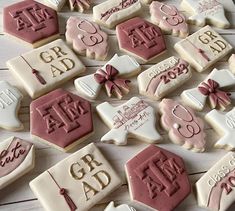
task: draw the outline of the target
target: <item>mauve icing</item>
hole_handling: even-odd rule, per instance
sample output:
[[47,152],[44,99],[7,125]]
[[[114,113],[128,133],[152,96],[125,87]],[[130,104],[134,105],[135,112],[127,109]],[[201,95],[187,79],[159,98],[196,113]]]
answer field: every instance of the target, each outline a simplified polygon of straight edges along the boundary
[[191,188],[185,168],[183,160],[179,156],[161,148],[157,147],[154,145],[150,145],[126,163],[126,167],[128,179],[133,200],[140,202],[148,206],[157,210],[166,211],[174,210],[174,208],[180,204],[191,192]]
[[17,168],[24,160],[27,156],[32,146],[32,144],[18,138],[13,138],[13,139],[7,149],[0,151],[0,178],[5,176],[9,174]]
[[36,42],[54,35],[58,34],[59,32],[58,20],[56,11],[44,5],[39,3],[32,0],[26,0],[9,6],[4,8],[3,13],[3,23],[4,31],[9,34],[25,41],[32,44]]
[[31,134],[37,136],[62,148],[64,148],[70,145],[76,141],[87,135],[93,131],[93,127],[91,107],[90,103],[86,100],[80,97],[62,89],[57,89],[33,101],[30,106],[30,124]]
[[120,48],[121,48],[134,54],[145,60],[149,60],[153,58],[159,54],[165,51],[166,49],[165,41],[161,30],[159,27],[145,20],[138,17],[129,20],[123,23],[119,24],[116,28]]
[[187,106],[184,106],[179,103],[178,102],[171,99],[163,99],[161,103],[160,104],[162,114],[161,118],[161,122],[166,129],[170,131],[169,132],[173,136],[172,138],[177,140],[181,145],[185,144],[194,148],[204,150],[206,142],[205,141],[204,124],[202,119],[196,116],[193,110]]
[[108,52],[108,35],[100,29],[100,28],[96,23],[88,21],[88,20],[76,17],[70,17],[67,22],[66,29],[66,38],[69,43],[72,43],[74,50],[79,52],[90,51],[88,52],[97,54],[97,56],[102,57],[106,57],[106,56]]

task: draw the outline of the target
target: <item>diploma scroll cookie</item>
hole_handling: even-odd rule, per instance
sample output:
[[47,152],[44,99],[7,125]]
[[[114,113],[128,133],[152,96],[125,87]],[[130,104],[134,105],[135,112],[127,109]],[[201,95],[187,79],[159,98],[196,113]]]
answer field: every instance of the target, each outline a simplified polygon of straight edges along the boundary
[[174,47],[175,49],[180,55],[185,60],[195,69],[199,72],[201,72],[207,69],[220,60],[232,51],[232,46],[220,35],[209,26],[206,26],[191,35],[180,41],[176,43]]
[[196,189],[197,195],[198,205],[207,209],[217,211],[222,211],[229,210],[229,207],[234,203],[235,193],[235,152],[229,152],[223,157],[210,169],[196,182]]
[[72,11],[76,10],[83,13],[84,11],[89,9],[91,5],[91,1],[94,1],[92,0],[69,0],[69,1],[70,10]]
[[126,163],[125,167],[129,188],[131,199],[145,206],[151,210],[157,210],[172,211],[189,195],[191,191],[191,187],[185,167],[183,159],[177,155],[170,152],[164,149],[157,147],[154,145],[150,145],[140,152]]
[[233,102],[231,101],[235,99],[235,93],[233,92],[229,92],[229,88],[235,87],[235,77],[230,71],[225,69],[221,70],[214,69],[206,78],[203,82],[202,82],[195,88],[189,89],[182,92],[181,96],[185,103],[189,105],[191,107],[195,109],[200,111],[204,108],[207,101],[209,101],[210,107],[213,109],[217,109],[224,110]]
[[104,211],[136,211],[136,209],[133,209],[135,208],[129,206],[126,204],[122,204],[118,206],[116,206],[115,208],[114,203],[113,201],[109,203],[107,207],[106,207]]
[[139,0],[108,0],[104,2],[93,7],[93,17],[96,23],[111,28],[115,27],[118,24],[139,14],[140,12],[142,7],[141,5],[141,1]]
[[99,60],[105,60],[108,54],[108,48],[109,50],[108,41],[108,35],[100,29],[100,28],[97,24],[82,18],[74,17],[70,17],[67,22],[65,37],[66,35],[66,40],[78,54],[86,56],[89,58]]
[[225,13],[223,5],[219,1],[215,0],[183,0],[181,3],[181,8],[186,11],[190,13],[191,16],[188,19],[189,22],[196,25],[201,26],[201,27],[207,25],[205,24],[210,24],[217,27],[222,28],[229,28],[230,24],[226,17],[225,18]]
[[34,168],[34,159],[35,161],[34,154],[34,148],[33,144],[16,137],[12,137],[0,142],[0,190],[2,189],[22,176]]
[[163,30],[171,33],[175,36],[178,36],[183,38],[187,37],[189,33],[188,24],[187,24],[185,16],[180,12],[178,10],[174,5],[168,5],[168,4],[156,1],[153,1],[150,6],[150,10],[151,18],[152,22],[157,25]]
[[104,135],[101,139],[102,142],[110,143],[114,143],[117,145],[127,145],[127,137],[132,137],[144,141],[148,143],[157,143],[161,138],[155,127],[156,123],[156,115],[153,108],[144,101],[136,97],[134,97],[125,103],[117,107],[114,107],[107,102],[105,102],[97,106],[96,109],[98,113],[101,118],[111,129],[108,133]]
[[14,76],[23,84],[25,89],[32,98],[36,98],[48,92],[67,81],[85,71],[85,67],[77,57],[75,53],[67,46],[63,40],[59,39],[41,47],[28,52],[7,61],[7,65]]
[[124,77],[130,77],[138,74],[141,68],[139,64],[132,58],[126,55],[120,56],[115,54],[112,59],[108,62],[101,68],[97,70],[95,74],[93,74],[86,76],[77,78],[74,82],[76,88],[79,93],[85,97],[90,99],[94,99],[97,97],[102,86],[104,86],[108,95],[110,98],[113,94],[120,99],[125,94],[129,92],[129,88],[128,83],[131,82]]
[[228,150],[234,150],[235,148],[234,138],[235,134],[235,108],[233,108],[233,109],[227,112],[218,111],[214,109],[215,110],[210,111],[205,117],[206,121],[218,132],[221,137],[216,143],[215,146],[217,148],[222,148]]
[[181,104],[176,101],[169,99],[163,99],[160,104],[160,111],[162,115],[160,121],[163,128],[169,132],[169,138],[175,143],[181,145],[185,148],[191,150],[195,152],[202,152],[205,150],[205,146],[206,142],[205,143],[204,123],[202,119],[196,116],[194,111],[190,108]]
[[30,182],[30,186],[36,197],[38,198],[45,210],[52,211],[73,211],[77,210],[82,211],[92,210],[92,207],[116,189],[119,188],[122,183],[120,178],[106,159],[95,145],[96,144],[91,143],[58,163],[40,175]]
[[140,94],[145,95],[153,99],[159,100],[160,99],[173,91],[186,82],[191,78],[192,74],[191,69],[188,63],[183,60],[173,56],[169,58],[154,65],[145,71],[138,75],[137,80]]
[[8,82],[4,81],[0,81],[0,127],[7,130],[14,131],[22,130],[24,127],[22,123],[20,121],[18,117],[18,113],[20,106],[21,101],[23,97],[23,96],[18,89],[9,84]]

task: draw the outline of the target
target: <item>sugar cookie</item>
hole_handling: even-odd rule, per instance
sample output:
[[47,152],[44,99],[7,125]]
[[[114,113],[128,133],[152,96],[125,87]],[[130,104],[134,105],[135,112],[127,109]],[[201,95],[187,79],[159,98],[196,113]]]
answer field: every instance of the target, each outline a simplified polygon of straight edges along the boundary
[[227,112],[223,112],[215,110],[210,111],[205,117],[205,118],[209,124],[210,123],[211,125],[222,137],[216,142],[215,147],[218,148],[222,148],[228,150],[234,150],[235,148],[234,138],[235,136],[235,108],[233,108],[233,109]]
[[187,24],[185,16],[180,12],[178,10],[174,5],[168,5],[168,4],[156,1],[153,1],[150,6],[150,10],[151,18],[152,22],[157,25],[163,30],[167,32],[169,32],[174,36],[178,36],[183,38],[187,37],[189,33],[188,24]]
[[165,210],[169,211],[173,210],[190,194],[191,190],[191,186],[185,168],[183,160],[179,156],[161,148],[157,147],[154,145],[150,145],[127,162],[125,166],[129,187],[130,195],[133,200],[138,202],[146,206],[155,210]]
[[130,81],[121,77],[130,77],[134,75],[138,74],[141,68],[139,64],[132,58],[126,55],[119,56],[115,54],[112,59],[108,62],[101,68],[97,70],[95,74],[88,75],[83,77],[80,77],[74,81],[75,86],[79,93],[85,97],[90,99],[94,99],[97,97],[102,86],[104,86],[106,90],[108,96],[110,97],[114,94],[121,100],[123,93],[128,93],[129,89],[128,84]]
[[233,55],[229,58],[228,63],[229,61],[229,67],[231,71],[235,74],[235,54],[231,54]]
[[141,4],[140,0],[124,0],[126,1],[120,0],[108,0],[104,2],[93,7],[93,15],[94,21],[101,25],[103,25],[109,28],[113,28],[114,27],[118,24],[137,15],[141,10]]
[[156,123],[156,115],[153,108],[144,101],[136,97],[133,97],[125,103],[117,107],[114,107],[107,102],[105,102],[97,106],[96,109],[98,113],[102,119],[111,129],[109,132],[104,135],[101,139],[102,142],[111,143],[118,145],[127,145],[127,137],[132,137],[144,141],[148,143],[157,143],[161,138],[155,127]]
[[230,206],[234,203],[235,195],[234,183],[235,179],[235,153],[229,152],[221,159],[201,177],[196,183],[196,188],[198,204],[199,206],[215,211],[223,211],[228,210]]
[[216,108],[222,110],[226,109],[227,106],[231,104],[232,100],[235,99],[235,93],[233,92],[228,92],[229,88],[234,87],[235,87],[235,77],[230,71],[225,69],[221,70],[217,70],[216,67],[206,78],[203,82],[202,82],[195,88],[189,89],[182,92],[181,96],[184,101],[191,107],[195,109],[200,111],[203,110],[207,100],[208,100],[212,109]]
[[225,56],[231,52],[233,48],[228,42],[224,40],[222,36],[220,35],[209,26],[205,26],[205,27],[199,30],[193,34],[183,40],[180,41],[176,43],[174,47],[176,51],[180,54],[181,57],[185,60],[194,68],[199,72],[201,72],[207,69],[220,60]]
[[22,130],[24,127],[23,125],[18,118],[18,113],[20,106],[21,101],[23,97],[23,96],[19,91],[19,90],[9,84],[8,82],[4,81],[0,81],[0,127],[7,130],[14,131]]
[[65,35],[67,42],[71,45],[72,45],[73,50],[79,54],[86,56],[92,59],[103,60],[107,57],[108,53],[109,46],[108,45],[108,35],[100,29],[100,27],[96,24],[85,19],[80,18],[76,17],[70,17],[67,22]]
[[154,99],[158,100],[170,93],[190,79],[192,75],[191,69],[188,63],[183,60],[173,56],[169,58],[154,65],[145,71],[138,75],[137,80],[140,94],[145,95],[153,99]]
[[55,41],[26,53],[7,61],[7,65],[15,77],[23,84],[25,89],[32,98],[36,98],[48,92],[67,81],[85,71],[85,67],[77,57],[73,51],[67,46],[63,40],[59,39]]
[[36,197],[37,197],[46,211],[62,211],[73,210],[86,211],[88,210],[101,200],[106,197],[112,192],[120,186],[122,182],[120,178],[106,159],[95,145],[96,144],[91,143],[63,160],[40,175],[30,182],[30,186]]
[[60,150],[65,151],[69,151],[70,149],[88,138],[93,131],[93,126],[91,106],[89,102],[80,97],[69,92],[61,89],[57,89],[33,101],[30,105],[30,131],[33,138],[42,142],[42,143],[46,143]]
[[0,190],[2,189],[22,176],[34,168],[34,148],[33,144],[16,137],[11,137],[1,142],[0,143]]
[[43,0],[43,3],[48,6],[52,8],[57,11],[60,11],[66,2],[66,0]]
[[116,28],[117,35],[119,46],[120,49],[125,52],[129,53],[145,62],[146,62],[155,58],[164,52],[165,52],[166,48],[165,42],[161,29],[157,26],[145,20],[138,17],[136,17],[118,25]]
[[84,11],[89,9],[91,5],[91,1],[93,0],[69,0],[69,4],[71,11],[72,11],[76,10],[80,12],[84,12]]
[[109,203],[107,207],[106,207],[104,211],[137,211],[132,207],[128,206],[127,204],[123,204],[116,207],[115,208],[114,203],[113,201]]
[[194,111],[190,108],[181,104],[176,101],[169,99],[163,99],[159,105],[161,114],[162,114],[161,119],[161,124],[163,128],[169,132],[169,138],[175,143],[181,145],[185,148],[191,150],[195,152],[203,152],[205,149],[205,144],[206,144],[205,140],[204,125],[203,120],[195,115]]
[[181,4],[181,8],[186,11],[190,13],[191,16],[188,19],[189,22],[198,26],[205,26],[206,24],[210,24],[217,27],[222,28],[229,28],[230,24],[226,17],[225,16],[223,5],[216,0],[182,0]]
[[33,47],[38,47],[54,40],[59,37],[59,30],[58,19],[56,11],[51,8],[32,0],[24,0],[4,8],[3,11],[3,29],[5,33],[21,41],[25,44],[27,44]]

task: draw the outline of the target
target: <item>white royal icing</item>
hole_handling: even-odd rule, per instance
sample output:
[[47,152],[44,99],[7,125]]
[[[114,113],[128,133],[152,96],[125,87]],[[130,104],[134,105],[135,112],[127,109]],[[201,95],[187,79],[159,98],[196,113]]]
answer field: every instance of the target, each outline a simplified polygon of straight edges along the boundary
[[182,9],[188,11],[191,15],[193,15],[188,18],[189,22],[190,22],[199,26],[205,26],[207,22],[208,23],[221,28],[227,28],[231,25],[225,16],[225,14],[223,6],[219,1],[215,0],[183,0],[181,3],[181,7]]
[[107,102],[105,102],[97,106],[96,109],[98,113],[103,120],[111,129],[110,131],[101,138],[101,141],[109,143],[114,143],[117,145],[126,145],[128,136],[140,139],[149,143],[154,143],[158,142],[161,138],[155,127],[156,121],[156,115],[153,108],[145,102],[137,97],[133,97],[125,103],[117,107],[114,107]]
[[123,204],[116,207],[115,208],[114,203],[113,201],[109,203],[107,207],[106,207],[104,211],[137,211],[132,207],[128,206],[127,204]]
[[62,7],[63,7],[66,2],[66,0],[44,0],[45,4],[50,7],[56,10],[56,11],[60,11]]

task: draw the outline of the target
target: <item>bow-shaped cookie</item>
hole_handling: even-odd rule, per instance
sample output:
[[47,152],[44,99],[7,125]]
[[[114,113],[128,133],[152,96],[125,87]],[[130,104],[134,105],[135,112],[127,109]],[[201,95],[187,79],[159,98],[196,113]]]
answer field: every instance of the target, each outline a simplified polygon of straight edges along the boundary
[[123,97],[123,92],[126,93],[129,91],[128,83],[130,82],[128,79],[118,78],[124,76],[128,77],[132,76],[136,74],[140,71],[140,65],[132,58],[126,55],[120,56],[116,54],[108,63],[101,68],[96,71],[96,73],[76,79],[74,83],[77,90],[84,96],[91,99],[95,99],[99,93],[102,86],[104,86],[106,90],[108,96],[111,97],[114,93],[119,99]]

